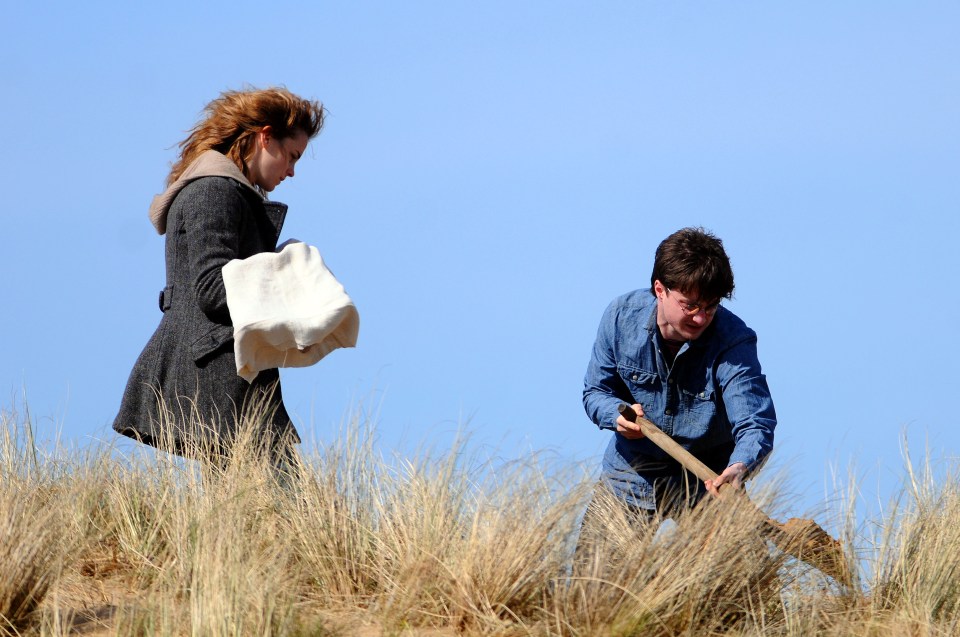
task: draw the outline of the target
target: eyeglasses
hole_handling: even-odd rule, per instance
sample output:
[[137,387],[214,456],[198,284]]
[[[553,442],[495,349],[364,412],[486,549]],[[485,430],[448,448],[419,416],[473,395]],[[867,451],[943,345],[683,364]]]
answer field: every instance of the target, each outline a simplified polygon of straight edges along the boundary
[[[702,311],[707,316],[711,316],[715,314],[720,305],[720,301],[705,306],[700,303],[695,303],[683,302],[677,299],[677,302],[684,314],[688,316],[693,316]],[[668,293],[673,292],[670,288],[665,288]]]

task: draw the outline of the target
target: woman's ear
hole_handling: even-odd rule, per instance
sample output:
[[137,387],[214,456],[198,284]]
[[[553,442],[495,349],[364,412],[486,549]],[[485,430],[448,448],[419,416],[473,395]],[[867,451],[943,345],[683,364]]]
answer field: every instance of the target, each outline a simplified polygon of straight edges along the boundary
[[265,148],[272,137],[272,127],[269,125],[265,125],[257,134],[257,138],[260,145]]

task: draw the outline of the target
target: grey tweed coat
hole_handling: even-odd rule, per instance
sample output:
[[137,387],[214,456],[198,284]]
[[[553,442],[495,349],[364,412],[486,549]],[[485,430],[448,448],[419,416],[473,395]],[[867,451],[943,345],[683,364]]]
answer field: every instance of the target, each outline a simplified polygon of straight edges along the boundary
[[117,432],[155,446],[174,446],[171,450],[182,454],[191,444],[209,444],[211,439],[228,443],[238,428],[238,415],[253,401],[266,406],[266,413],[260,419],[267,444],[284,438],[300,442],[282,401],[277,369],[265,370],[251,384],[237,375],[233,346],[233,332],[221,270],[230,259],[243,258],[265,251],[274,251],[286,213],[286,205],[265,200],[245,182],[225,176],[206,176],[190,180],[174,197],[165,218],[166,242],[166,286],[160,294],[160,308],[164,313],[159,325],[134,365],[113,426]]

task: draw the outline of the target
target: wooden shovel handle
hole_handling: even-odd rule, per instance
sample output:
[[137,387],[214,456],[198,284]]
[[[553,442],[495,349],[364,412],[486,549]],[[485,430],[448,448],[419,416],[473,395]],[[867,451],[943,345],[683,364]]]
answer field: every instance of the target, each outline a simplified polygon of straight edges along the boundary
[[619,413],[629,421],[639,424],[644,435],[689,471],[693,473],[702,480],[712,480],[718,477],[716,473],[704,464],[692,454],[681,446],[652,422],[643,417],[637,415],[630,405],[622,402],[618,407]]
[[[834,539],[813,520],[791,519],[784,525],[763,514],[758,508],[753,511],[765,525],[773,542],[783,551],[815,567],[844,585],[852,585],[853,579],[841,543]],[[702,480],[712,480],[718,475],[650,421],[637,415],[631,406],[624,403],[618,406],[618,412],[628,420],[639,424],[644,435],[684,467]],[[728,483],[717,489],[722,494],[727,494]]]

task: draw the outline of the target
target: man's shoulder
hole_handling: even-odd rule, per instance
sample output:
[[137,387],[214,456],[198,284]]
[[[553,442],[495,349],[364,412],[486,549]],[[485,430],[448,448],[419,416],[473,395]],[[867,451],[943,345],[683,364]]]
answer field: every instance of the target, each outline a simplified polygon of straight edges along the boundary
[[628,292],[617,297],[610,303],[610,307],[634,310],[645,310],[656,304],[656,298],[651,292],[649,288],[642,288]]
[[713,323],[714,328],[712,336],[715,340],[728,344],[735,344],[742,341],[756,339],[756,332],[751,328],[737,315],[726,307],[721,306]]
[[654,319],[656,304],[656,298],[646,289],[639,289],[619,296],[613,299],[608,306],[601,322],[601,329],[611,329],[618,333],[630,333],[639,335],[640,331],[653,329],[656,325]]

